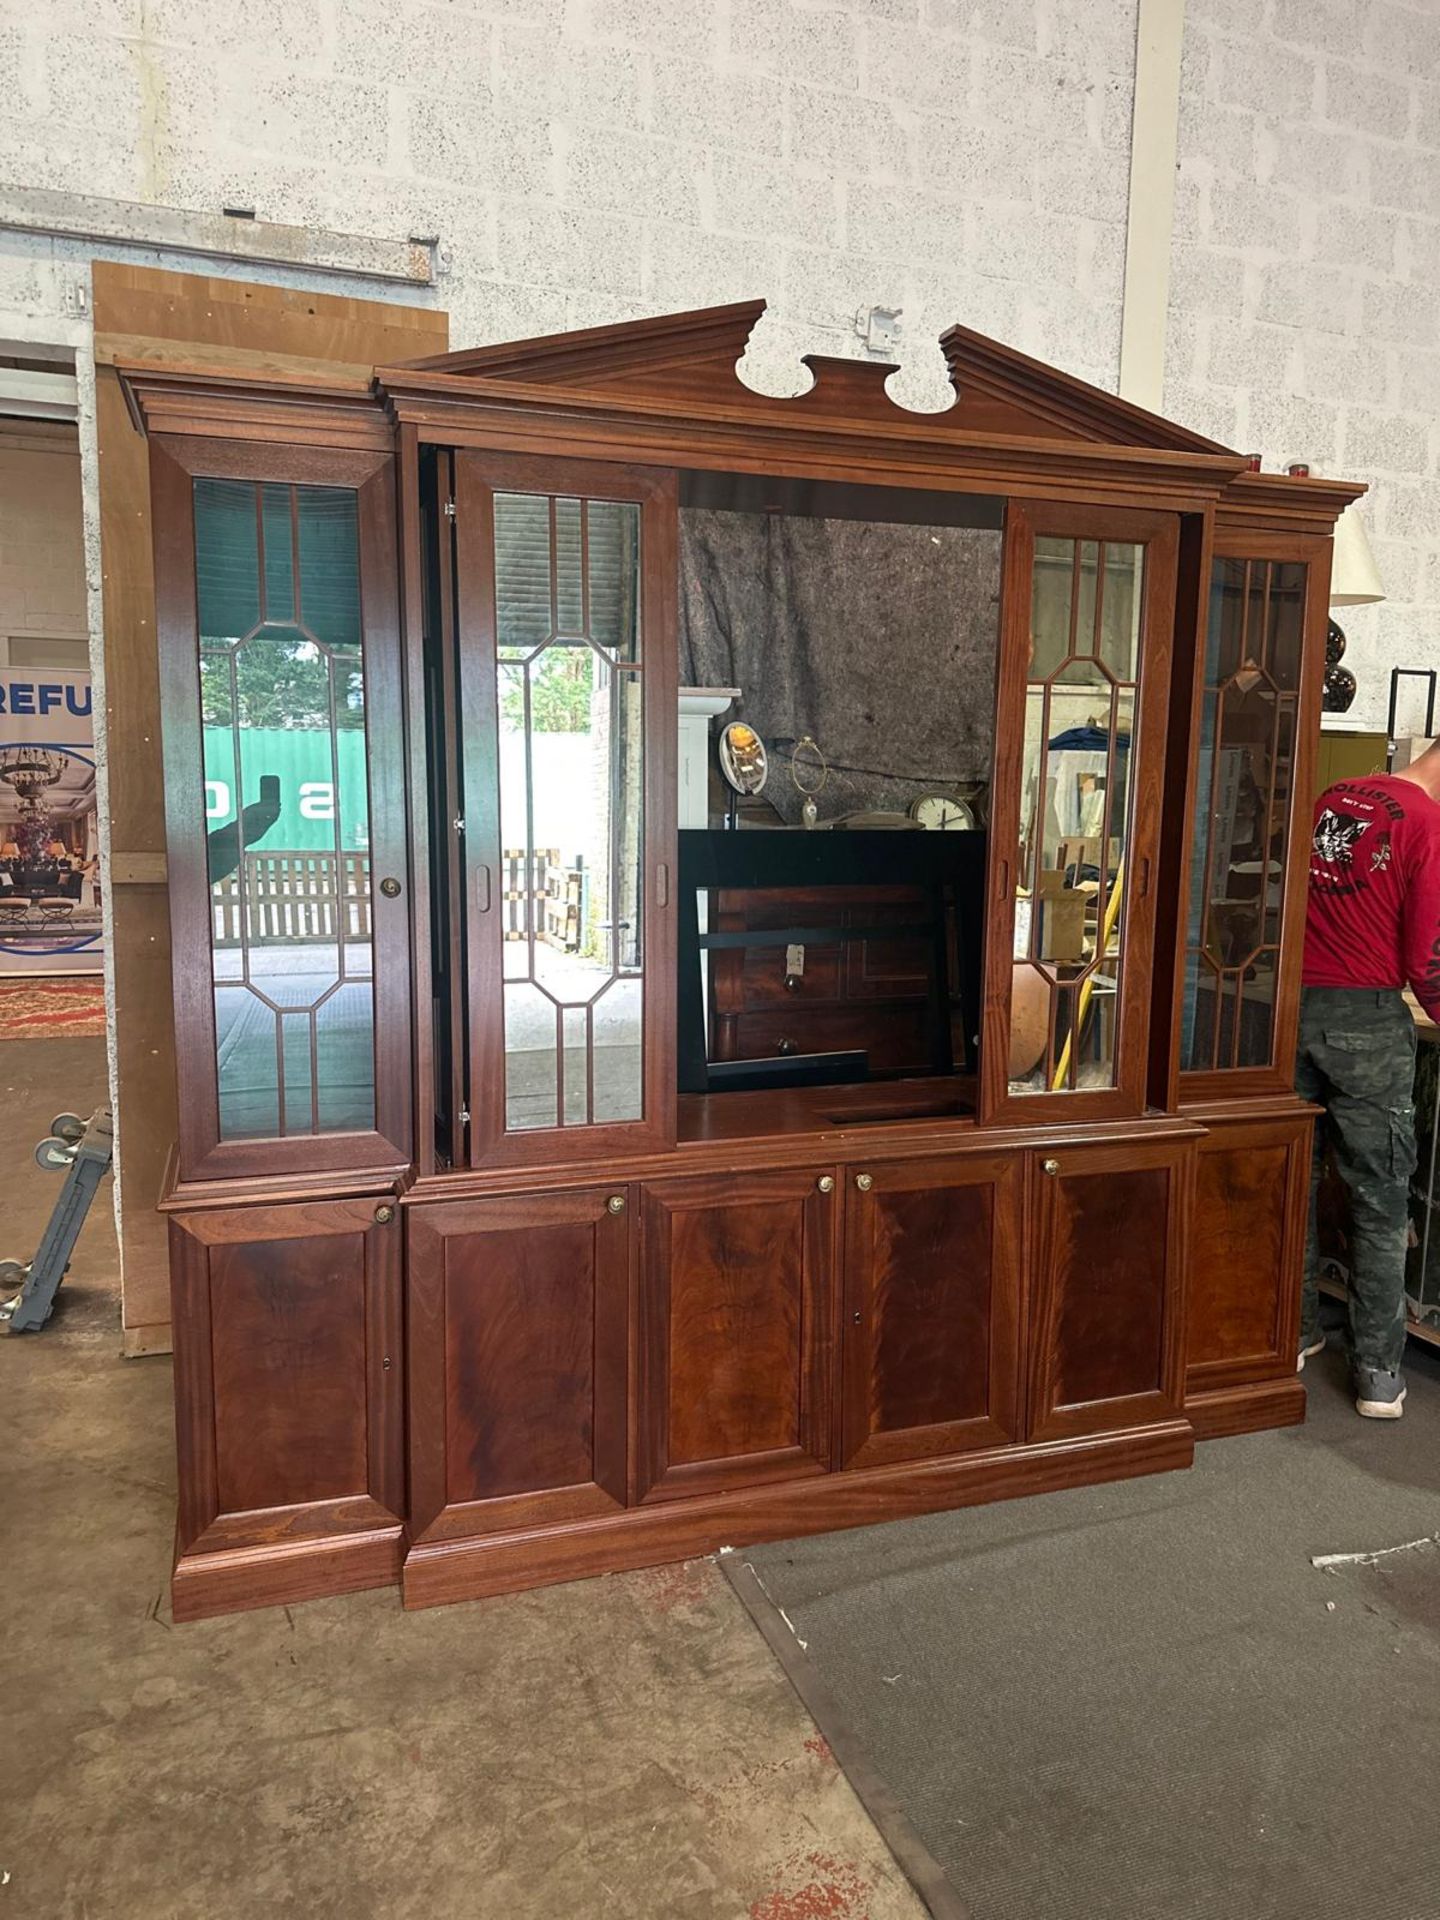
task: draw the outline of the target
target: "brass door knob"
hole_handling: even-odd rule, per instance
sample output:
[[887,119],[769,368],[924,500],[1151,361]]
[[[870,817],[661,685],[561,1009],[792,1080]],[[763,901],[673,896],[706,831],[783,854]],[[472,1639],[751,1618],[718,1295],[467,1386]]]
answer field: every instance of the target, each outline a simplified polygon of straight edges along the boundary
[[827,1174],[819,1177],[817,1181],[817,1187],[820,1192],[826,1194],[832,1192],[835,1184],[833,1177]]
[[388,1203],[383,1203],[376,1206],[374,1210],[374,1220],[380,1224],[389,1224],[395,1219],[395,1207]]
[[862,1192],[867,1192],[873,1187],[873,1177],[868,1173],[862,1172],[855,1175],[855,1187]]
[[1060,1171],[1060,1166],[1058,1161],[1052,1158],[1047,1158],[1042,1163],[1042,1171],[1049,1176],[1057,1176]]
[[397,879],[392,877],[385,877],[380,882],[380,891],[386,898],[395,898],[399,896],[402,890],[401,882]]
[[626,1204],[625,1195],[617,1193],[610,1196],[606,1202],[609,1213],[617,1215],[624,1211]]

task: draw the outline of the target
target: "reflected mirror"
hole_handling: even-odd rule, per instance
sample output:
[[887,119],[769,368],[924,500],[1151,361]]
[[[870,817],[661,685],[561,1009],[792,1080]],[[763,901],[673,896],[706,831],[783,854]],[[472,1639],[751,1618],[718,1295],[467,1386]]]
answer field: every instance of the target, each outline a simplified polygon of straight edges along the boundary
[[1117,1019],[1123,964],[1131,769],[1135,747],[1144,551],[1140,545],[1042,536],[1035,541],[1021,783],[1020,834],[1015,903],[1009,1079],[1012,1094],[1078,1091],[1115,1086]]
[[499,740],[505,1123],[510,1132],[640,1119],[643,1113],[643,670],[640,622],[641,510],[635,503],[499,492],[494,499],[497,724]]
[[1199,796],[1192,858],[1181,1062],[1185,1071],[1265,1066],[1274,1059],[1275,1006],[1289,831],[1296,798],[1294,779],[1306,574],[1303,563],[1219,558],[1213,564],[1197,769]]
[[373,976],[365,692],[356,495],[344,489],[200,478],[193,483],[205,808],[221,1139],[234,1140],[365,1130],[375,1125]]

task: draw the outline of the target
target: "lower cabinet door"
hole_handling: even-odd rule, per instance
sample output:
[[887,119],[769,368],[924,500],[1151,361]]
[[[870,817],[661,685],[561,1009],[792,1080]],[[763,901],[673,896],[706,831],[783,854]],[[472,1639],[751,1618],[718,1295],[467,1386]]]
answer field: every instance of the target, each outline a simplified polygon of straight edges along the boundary
[[[171,1217],[172,1297],[179,1478],[179,1543],[182,1561],[216,1551],[283,1546],[292,1555],[304,1542],[398,1530],[405,1507],[402,1438],[401,1234],[395,1207],[367,1200],[219,1209]],[[229,1605],[248,1604],[241,1572]]]
[[831,1461],[832,1290],[838,1193],[834,1168],[701,1176],[648,1183],[644,1190],[637,1354],[637,1496],[654,1500],[821,1472]]
[[628,1190],[599,1189],[417,1206],[408,1215],[409,1453],[413,1540],[435,1541],[616,1511],[626,1499],[626,1344],[629,1251]]
[[1028,1429],[1031,1440],[1073,1437],[1176,1417],[1181,1405],[1183,1265],[1194,1152],[1191,1142],[1135,1143],[1079,1148],[1032,1155],[1033,1303]]
[[1292,1379],[1298,1342],[1299,1302],[1307,1226],[1311,1115],[1302,1114],[1213,1123],[1197,1154],[1196,1197],[1186,1315],[1187,1390],[1193,1394],[1277,1378]]
[[842,1462],[849,1466],[869,1466],[1011,1442],[1018,1438],[1020,1373],[1019,1310],[1024,1154],[1016,1153],[880,1164],[846,1174],[843,1331]]

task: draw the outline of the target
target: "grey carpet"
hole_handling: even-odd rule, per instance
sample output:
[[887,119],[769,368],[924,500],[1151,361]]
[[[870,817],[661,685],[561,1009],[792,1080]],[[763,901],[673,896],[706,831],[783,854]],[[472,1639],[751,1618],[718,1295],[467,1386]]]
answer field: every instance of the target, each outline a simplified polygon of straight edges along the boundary
[[1387,1920],[1438,1920],[1440,1904],[1440,1545],[1418,1546],[1367,1565],[1317,1571],[1311,1556],[1372,1552],[1440,1534],[1440,1357],[1410,1343],[1407,1418],[1391,1426],[1354,1416],[1341,1357],[1333,1348],[1307,1367],[1311,1412],[1306,1427],[1206,1444],[1192,1471],[745,1550],[773,1603],[783,1607],[838,1708],[976,1920],[1282,1920],[1381,1915]]

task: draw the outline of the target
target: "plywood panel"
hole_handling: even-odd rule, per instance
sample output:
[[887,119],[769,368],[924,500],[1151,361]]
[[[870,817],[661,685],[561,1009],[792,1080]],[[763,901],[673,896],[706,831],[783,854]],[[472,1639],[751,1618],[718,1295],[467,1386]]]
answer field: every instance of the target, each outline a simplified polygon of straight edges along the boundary
[[117,1113],[126,1350],[157,1351],[167,1344],[169,1293],[161,1240],[151,1213],[177,1126],[167,897],[153,860],[165,854],[147,446],[130,417],[114,371],[105,362],[118,338],[134,357],[170,357],[181,363],[251,354],[343,375],[387,361],[445,349],[448,318],[435,310],[97,261],[93,269],[99,493],[112,872],[149,876],[113,887],[111,939],[117,990]]

